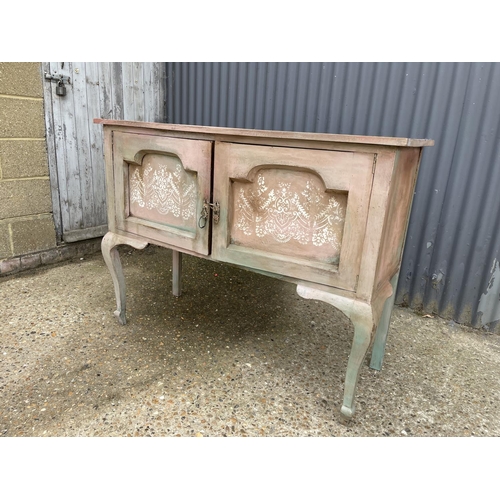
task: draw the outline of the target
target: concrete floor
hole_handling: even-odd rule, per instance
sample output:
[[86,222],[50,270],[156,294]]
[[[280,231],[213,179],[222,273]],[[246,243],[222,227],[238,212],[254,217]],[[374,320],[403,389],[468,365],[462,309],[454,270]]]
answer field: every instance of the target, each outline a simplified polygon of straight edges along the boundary
[[338,415],[342,400],[343,382],[353,331],[352,325],[340,312],[325,304],[298,298],[294,285],[246,271],[184,255],[183,294],[179,299],[171,296],[171,251],[151,246],[142,251],[120,248],[127,284],[127,326],[120,326],[114,317],[115,301],[111,278],[100,254],[0,278],[0,436],[500,436],[500,337],[440,319],[421,317],[407,309],[394,308],[384,364],[380,373],[364,367],[358,385],[356,417],[345,426]]

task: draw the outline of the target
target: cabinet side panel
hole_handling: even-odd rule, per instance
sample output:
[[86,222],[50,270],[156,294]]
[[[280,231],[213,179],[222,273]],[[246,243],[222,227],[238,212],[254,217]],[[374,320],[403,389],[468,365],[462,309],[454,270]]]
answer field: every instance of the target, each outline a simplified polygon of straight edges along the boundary
[[406,148],[400,150],[394,171],[389,194],[389,201],[385,219],[381,246],[378,260],[374,291],[389,281],[399,268],[403,249],[417,174],[421,151],[421,148]]
[[357,297],[361,300],[372,302],[372,298],[375,282],[376,284],[376,267],[381,251],[384,228],[384,222],[388,212],[390,189],[394,170],[398,155],[398,150],[392,151],[382,151],[377,154],[372,190],[369,199],[369,210],[366,228],[366,235],[364,240],[357,292]]

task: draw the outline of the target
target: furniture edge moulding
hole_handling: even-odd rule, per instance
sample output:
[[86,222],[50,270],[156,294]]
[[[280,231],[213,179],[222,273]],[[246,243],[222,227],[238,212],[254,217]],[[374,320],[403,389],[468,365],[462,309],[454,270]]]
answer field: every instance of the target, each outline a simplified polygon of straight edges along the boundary
[[248,137],[274,139],[279,138],[279,139],[308,140],[315,141],[356,143],[361,145],[368,144],[383,146],[408,147],[421,147],[434,145],[434,140],[430,139],[417,139],[398,137],[374,136],[353,135],[345,134],[334,134],[307,132],[282,131],[220,127],[147,122],[118,120],[111,120],[99,118],[95,118],[93,123],[108,126],[135,128],[143,130],[151,129],[152,130],[183,133],[193,133],[199,135],[212,135],[222,137]]
[[[216,142],[223,143],[255,145],[278,147],[291,147],[299,149],[335,150],[353,152],[377,153],[383,150],[395,150],[398,146],[391,144],[360,143],[347,139],[354,136],[342,136],[331,134],[325,135],[321,140],[315,137],[290,138],[288,134],[284,136],[267,136],[264,132],[259,135],[237,135],[236,131],[241,129],[226,129],[234,132],[231,136],[221,131],[227,130],[219,127],[198,127],[203,130],[182,129],[168,129],[146,128],[137,126],[127,127],[119,121],[103,125],[104,129],[113,132],[121,132],[125,131],[142,136],[155,136]],[[129,122],[135,125],[142,122]]]

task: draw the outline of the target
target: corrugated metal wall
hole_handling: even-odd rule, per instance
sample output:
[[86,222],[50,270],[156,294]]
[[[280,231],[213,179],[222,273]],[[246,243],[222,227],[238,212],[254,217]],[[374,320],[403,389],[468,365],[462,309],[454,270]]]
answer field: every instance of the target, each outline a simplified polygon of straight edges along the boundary
[[414,201],[397,294],[397,302],[460,322],[498,330],[500,315],[500,117],[500,63],[167,63],[167,121],[173,123],[350,134],[398,136],[435,139],[436,146],[425,149]]

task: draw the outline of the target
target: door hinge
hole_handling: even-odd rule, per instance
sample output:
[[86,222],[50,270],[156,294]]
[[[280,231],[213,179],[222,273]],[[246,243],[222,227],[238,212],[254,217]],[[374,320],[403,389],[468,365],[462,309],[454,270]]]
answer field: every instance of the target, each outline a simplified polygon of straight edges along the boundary
[[377,154],[374,154],[373,162],[372,167],[372,174],[376,173],[375,172],[377,160]]
[[210,210],[212,210],[212,216],[214,224],[218,224],[220,217],[220,206],[219,202],[211,203],[205,200],[204,201],[203,206],[200,217],[198,223],[199,227],[203,229],[206,225],[209,215]]

